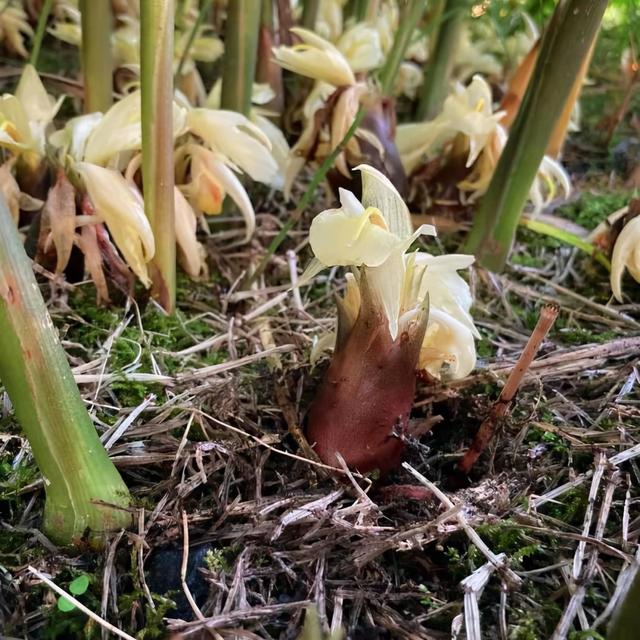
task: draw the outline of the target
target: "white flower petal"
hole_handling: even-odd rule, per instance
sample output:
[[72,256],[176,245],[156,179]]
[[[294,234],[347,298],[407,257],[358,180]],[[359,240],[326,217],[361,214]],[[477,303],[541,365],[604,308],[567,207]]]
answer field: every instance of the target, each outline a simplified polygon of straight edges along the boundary
[[148,274],[146,264],[153,257],[155,250],[153,233],[144,212],[144,204],[141,195],[134,184],[127,182],[119,172],[92,164],[83,162],[75,165],[84,182],[98,218],[105,222],[116,245],[133,271],[147,288],[151,284]]
[[343,86],[355,84],[355,77],[348,62],[340,51],[333,45],[311,31],[299,27],[295,27],[289,30],[301,39],[302,43],[290,47],[284,46],[274,47],[272,51],[278,64],[284,68],[299,74],[337,86]]
[[210,148],[226,157],[257,181],[269,184],[273,181],[278,171],[278,166],[271,153],[271,144],[268,137],[255,125],[242,114],[230,111],[199,108],[190,111],[187,117],[187,123],[190,130],[203,139]]
[[361,171],[362,185],[362,203],[365,208],[374,207],[380,211],[386,222],[390,232],[400,238],[404,238],[412,235],[413,228],[409,211],[401,196],[387,177],[376,169],[363,163],[354,169]]
[[630,270],[631,275],[640,283],[640,217],[637,216],[631,220],[624,226],[615,243],[612,254],[610,280],[612,290],[615,297],[619,302],[622,302],[622,277],[626,268]]
[[379,211],[372,208],[366,210],[363,208],[358,214],[353,211],[347,212],[342,208],[323,211],[313,219],[309,233],[309,242],[316,257],[327,266],[377,266],[385,262],[399,242],[398,238],[386,228]]
[[60,107],[62,99],[57,101],[46,92],[39,75],[36,70],[31,64],[27,64],[24,68],[19,82],[15,92],[15,96],[23,106],[27,119],[31,122],[38,122],[47,124],[52,121]]
[[[89,136],[85,148],[84,160],[93,164],[104,165],[116,154],[126,151],[139,150],[142,144],[141,121],[141,96],[140,91],[135,91],[113,105],[104,115],[102,119]],[[174,102],[173,109],[173,134],[175,138],[184,131],[186,119],[186,110]]]
[[246,227],[245,241],[249,241],[255,230],[255,213],[250,199],[240,180],[237,177],[222,161],[215,158],[214,154],[212,154],[207,164],[208,169],[219,182],[238,207],[243,217]]
[[204,250],[202,246],[198,241],[196,236],[197,224],[196,214],[179,189],[174,186],[174,198],[176,241],[177,246],[180,250],[179,259],[181,265],[188,275],[192,277],[197,277],[202,273],[205,268],[204,255],[203,257]]
[[440,378],[442,368],[445,363],[449,365],[446,376],[456,379],[464,378],[474,369],[476,361],[476,354],[474,338],[471,332],[467,327],[452,316],[430,305],[429,320],[419,359],[419,367]]

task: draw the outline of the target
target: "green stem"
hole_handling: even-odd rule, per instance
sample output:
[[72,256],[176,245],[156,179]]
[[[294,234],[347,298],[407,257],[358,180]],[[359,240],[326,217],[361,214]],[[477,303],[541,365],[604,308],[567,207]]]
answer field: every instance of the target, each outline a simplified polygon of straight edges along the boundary
[[39,15],[36,30],[32,44],[32,49],[29,61],[30,64],[36,68],[43,38],[45,33],[47,21],[53,4],[53,0],[45,0]]
[[255,74],[259,29],[261,12],[257,0],[235,0],[229,3],[226,31],[224,66],[222,85],[221,104],[222,108],[239,112],[248,116],[251,108],[253,81]]
[[475,254],[482,266],[497,271],[503,268],[509,253],[522,210],[559,116],[562,112],[577,75],[596,35],[608,0],[596,0],[586,3],[582,0],[560,0],[541,43],[541,48],[532,77],[489,186],[474,220],[474,224],[463,251]]
[[396,77],[404,56],[404,54],[410,42],[416,27],[425,9],[425,0],[408,0],[404,6],[402,11],[398,30],[396,32],[392,48],[388,55],[384,65],[380,73],[380,84],[383,95],[391,95]]
[[297,224],[305,210],[312,200],[318,187],[334,164],[337,157],[345,150],[346,146],[357,130],[365,114],[365,110],[360,107],[348,131],[337,146],[325,159],[321,165],[315,172],[309,185],[289,220],[285,223],[280,231],[270,244],[264,257],[255,270],[247,279],[244,284],[245,288],[250,286],[264,271],[270,260],[287,236],[290,230]]
[[356,22],[360,22],[364,20],[367,14],[368,0],[355,0],[354,11],[354,17]]
[[175,307],[176,289],[176,247],[174,201],[173,117],[173,55],[174,11],[173,0],[141,0],[141,79],[142,101],[142,164],[145,211],[153,230],[156,250],[152,265],[153,294],[168,313],[172,313]]
[[577,248],[589,255],[609,271],[611,270],[611,264],[607,257],[595,246],[591,243],[568,231],[538,220],[525,217],[521,217],[520,225],[536,233],[556,239],[564,243]]
[[43,529],[52,540],[60,544],[79,543],[89,528],[92,542],[99,545],[105,532],[130,526],[132,516],[126,511],[109,505],[127,508],[130,500],[127,488],[102,446],[76,385],[66,357],[41,295],[28,258],[4,198],[0,195],[0,354],[0,378],[10,398],[17,419],[24,430],[43,478],[46,497]]
[[201,0],[198,14],[196,20],[193,25],[184,49],[181,55],[174,77],[174,82],[178,81],[181,75],[183,69],[196,36],[206,17],[210,6],[209,0]]
[[467,7],[467,0],[446,0],[445,4],[440,8],[440,13],[436,13],[436,19],[440,20],[440,24],[430,58],[424,70],[424,82],[422,87],[416,115],[418,120],[432,119],[439,114],[449,89],[452,73],[455,63],[456,53],[465,19]]
[[303,6],[302,22],[302,26],[308,29],[313,31],[315,28],[318,13],[320,5],[320,0],[305,0]]
[[112,81],[113,65],[111,50],[112,15],[111,0],[80,0],[82,35],[82,44],[81,51],[84,86],[84,113],[105,112],[112,106],[113,99]]

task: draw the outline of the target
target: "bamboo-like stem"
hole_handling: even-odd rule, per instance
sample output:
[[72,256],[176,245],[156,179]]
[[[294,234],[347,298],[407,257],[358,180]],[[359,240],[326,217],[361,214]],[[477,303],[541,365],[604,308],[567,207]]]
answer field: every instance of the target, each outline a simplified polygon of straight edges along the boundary
[[367,14],[368,0],[354,0],[353,16],[356,22],[360,22],[364,20]]
[[88,529],[92,543],[99,544],[104,532],[129,526],[132,516],[126,511],[113,506],[127,508],[130,500],[127,488],[102,446],[76,385],[65,354],[52,323],[18,233],[4,198],[0,195],[0,354],[0,378],[11,400],[16,416],[28,439],[36,462],[44,479],[46,497],[43,529],[50,538],[60,544],[78,543]]
[[482,266],[497,271],[503,267],[512,246],[519,219],[530,189],[554,129],[567,101],[575,80],[596,36],[608,0],[594,0],[586,4],[583,0],[560,0],[543,39],[533,75],[488,189],[476,214],[473,227],[464,248],[465,252],[474,253]]
[[113,103],[113,85],[112,81],[113,65],[111,49],[112,15],[111,0],[80,0],[82,35],[82,43],[81,52],[84,87],[84,113],[101,112],[106,112]]
[[210,8],[210,2],[207,0],[201,0],[197,17],[190,31],[189,36],[182,53],[176,70],[174,76],[174,82],[178,82],[180,78],[191,48],[198,32],[204,21]]
[[255,72],[255,80],[259,83],[267,84],[273,89],[275,96],[263,106],[276,114],[275,121],[279,122],[284,109],[284,91],[282,73],[282,67],[276,63],[273,57],[272,49],[279,41],[274,18],[274,0],[261,0],[261,14],[258,41],[258,49]]
[[261,10],[256,0],[235,0],[228,5],[223,78],[222,83],[221,104],[222,108],[239,112],[248,116],[250,111],[253,82],[255,71]]
[[302,26],[313,31],[315,28],[317,17],[320,5],[320,0],[305,0],[303,4],[302,22]]
[[403,8],[398,29],[395,35],[393,45],[388,55],[380,74],[380,82],[381,90],[384,95],[390,95],[393,89],[393,85],[405,52],[410,42],[415,29],[425,9],[425,0],[408,0]]
[[172,313],[175,307],[176,287],[176,250],[174,194],[173,125],[173,62],[174,0],[141,0],[141,60],[143,189],[146,215],[149,219],[154,235],[156,251],[151,265],[152,291],[154,296],[168,313]]
[[28,62],[34,67],[37,68],[37,64],[40,52],[42,42],[45,33],[47,21],[50,14],[53,3],[53,0],[44,0],[39,16],[35,34],[33,40],[31,54]]
[[431,56],[424,72],[424,82],[421,90],[419,102],[416,114],[418,120],[431,119],[437,115],[441,109],[449,89],[449,85],[455,61],[455,55],[464,22],[467,5],[466,0],[446,0],[440,14],[435,16],[440,22]]
[[562,150],[567,134],[572,114],[576,103],[580,95],[586,74],[590,65],[595,49],[596,38],[594,36],[589,52],[583,61],[580,69],[574,80],[571,90],[564,107],[563,111],[557,121],[545,154],[557,159],[561,154]]

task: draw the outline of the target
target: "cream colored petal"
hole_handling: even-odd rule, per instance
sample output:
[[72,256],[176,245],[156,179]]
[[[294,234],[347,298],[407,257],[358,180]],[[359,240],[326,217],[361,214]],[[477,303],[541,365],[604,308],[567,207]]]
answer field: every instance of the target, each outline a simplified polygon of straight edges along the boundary
[[349,63],[338,49],[334,45],[308,30],[294,26],[290,31],[295,34],[302,40],[302,44],[298,44],[291,47],[284,46],[274,47],[272,51],[278,64],[284,68],[299,74],[337,86],[343,86],[355,84],[355,77]]
[[386,176],[376,169],[366,164],[358,165],[354,170],[361,171],[362,185],[362,203],[365,208],[374,207],[380,211],[385,220],[390,232],[400,238],[405,238],[412,235],[413,229],[409,210],[397,190]]
[[224,156],[251,176],[254,180],[268,184],[274,179],[278,171],[278,166],[271,153],[271,144],[268,137],[254,124],[241,114],[230,111],[199,108],[191,110],[187,117],[187,125],[192,132],[202,138],[209,147]]
[[388,320],[390,334],[394,341],[398,334],[401,315],[422,306],[424,300],[418,297],[411,305],[411,309],[406,309],[406,290],[408,270],[404,252],[422,235],[435,235],[435,229],[430,225],[422,225],[410,236],[399,241],[389,255],[385,262],[374,268],[367,268],[366,272],[370,290],[377,298],[384,310]]
[[0,13],[0,34],[8,51],[15,53],[24,58],[28,58],[28,53],[24,44],[24,36],[31,38],[33,37],[33,30],[30,25],[25,10],[20,6],[11,6],[5,2]]
[[204,258],[204,249],[198,241],[196,236],[197,226],[196,214],[178,188],[174,186],[175,229],[176,231],[176,242],[179,249],[179,255],[178,257],[180,264],[187,274],[193,277],[197,277],[205,270],[206,264]]
[[30,127],[26,112],[21,102],[14,95],[6,94],[0,98],[0,114],[2,122],[0,129],[3,146],[16,145],[21,145],[21,148],[31,148],[34,144]]
[[385,229],[366,221],[361,221],[347,215],[342,210],[327,210],[317,215],[312,222],[309,234],[309,241],[316,257],[325,264],[329,266],[365,265],[374,266],[382,264],[387,258],[398,242],[398,238]]
[[76,47],[80,47],[82,36],[81,28],[79,25],[68,22],[57,22],[47,29],[48,34],[61,41]]
[[133,271],[147,288],[151,284],[148,274],[146,264],[153,256],[155,252],[153,233],[144,212],[144,205],[141,194],[133,184],[129,182],[118,172],[85,162],[76,164],[76,168],[83,180],[98,217],[105,222],[116,245]]
[[368,72],[381,66],[384,61],[384,54],[382,48],[378,31],[374,28],[364,23],[358,23],[342,34],[338,41],[337,46],[338,50],[343,54],[354,72]]
[[[86,144],[84,160],[93,164],[103,165],[107,163],[112,157],[121,152],[141,149],[141,96],[140,91],[135,91],[113,105],[104,115],[102,119],[89,136]],[[173,116],[174,138],[179,135],[185,130],[186,116],[186,110],[174,103]]]
[[424,159],[425,157],[435,153],[441,144],[443,139],[449,135],[441,119],[436,119],[429,122],[399,125],[396,130],[396,144],[404,169],[408,174],[414,171]]
[[262,115],[253,114],[252,119],[255,124],[265,135],[269,140],[271,144],[271,153],[278,166],[278,170],[269,184],[276,189],[283,190],[285,183],[285,177],[287,173],[291,156],[291,150],[283,133],[272,121]]
[[245,241],[249,240],[255,231],[255,213],[250,199],[242,184],[235,174],[231,171],[221,159],[216,158],[215,154],[208,152],[210,154],[207,159],[207,168],[218,181],[238,207],[244,220],[246,227]]
[[640,282],[640,217],[635,217],[624,226],[615,243],[612,254],[610,280],[612,290],[615,297],[619,302],[622,302],[622,278],[626,267],[635,279]]
[[15,96],[23,106],[26,116],[29,121],[38,122],[47,124],[52,121],[60,107],[62,102],[62,98],[57,101],[46,92],[39,75],[36,70],[31,64],[27,64],[24,68],[19,82],[15,92]]
[[426,370],[431,374],[437,377],[441,377],[443,365],[448,365],[446,376],[455,379],[464,378],[474,369],[476,361],[476,353],[473,335],[466,326],[445,312],[430,306],[429,315],[429,320],[419,359],[419,367]]
[[75,117],[69,120],[66,124],[64,128],[53,133],[49,138],[52,145],[61,149],[75,160],[79,161],[83,160],[86,144],[89,136],[102,119],[103,115],[98,112]]
[[404,259],[404,248],[396,247],[382,265],[373,268],[367,267],[364,273],[371,291],[383,309],[387,318],[389,331],[392,340],[396,339],[398,335],[400,316],[403,300],[403,286],[406,267]]
[[404,95],[412,100],[416,98],[418,88],[423,84],[424,75],[421,68],[416,64],[412,62],[403,62],[400,66],[397,76],[394,83],[394,96]]

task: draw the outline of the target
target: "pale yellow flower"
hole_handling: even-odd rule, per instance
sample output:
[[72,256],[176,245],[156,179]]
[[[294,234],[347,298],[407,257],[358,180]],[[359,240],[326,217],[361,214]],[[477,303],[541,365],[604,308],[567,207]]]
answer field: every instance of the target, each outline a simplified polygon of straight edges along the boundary
[[[137,151],[141,149],[142,142],[141,121],[141,96],[140,91],[135,91],[117,102],[108,110],[91,131],[86,141],[83,159],[87,162],[100,165],[105,165],[115,156],[124,152]],[[173,115],[174,138],[184,132],[186,124],[187,110],[174,102]]]
[[206,271],[205,249],[196,239],[197,217],[191,206],[178,188],[174,186],[174,201],[176,242],[178,250],[178,260],[180,265],[189,276],[197,277]]
[[251,201],[242,184],[235,174],[227,165],[225,158],[216,153],[198,145],[187,145],[186,152],[191,156],[191,182],[183,188],[188,199],[197,211],[210,215],[221,214],[224,197],[228,194],[238,207],[244,220],[246,227],[245,240],[249,240],[255,229],[255,213]]
[[342,34],[337,43],[338,50],[343,54],[350,66],[353,72],[367,72],[377,68],[383,64],[385,56],[382,50],[379,33],[375,28],[364,23],[358,23]]
[[[469,203],[485,193],[508,137],[506,130],[500,123],[505,111],[493,111],[491,88],[481,76],[475,75],[467,88],[457,83],[454,91],[445,101],[442,111],[436,118],[428,122],[400,125],[397,129],[396,142],[405,170],[410,174],[426,160],[443,151],[467,149],[466,166],[471,169],[469,175],[457,185],[460,189],[471,194],[462,200]],[[559,195],[567,199],[571,190],[570,180],[561,163],[545,155],[529,192],[529,199],[533,205],[534,214],[540,211]]]
[[151,283],[146,264],[152,259],[155,252],[154,236],[144,211],[143,199],[135,185],[124,178],[119,172],[81,161],[74,166],[82,178],[98,218],[105,223],[111,236],[127,263],[145,286],[149,287]]
[[24,40],[25,37],[32,38],[34,34],[32,29],[28,21],[26,13],[22,6],[17,6],[13,3],[5,3],[0,12],[0,39],[10,53],[14,53],[23,58],[28,58],[29,55],[25,47]]
[[190,131],[201,138],[213,150],[227,158],[229,163],[247,173],[252,179],[269,184],[273,180],[278,170],[278,166],[271,153],[271,144],[268,137],[254,124],[242,114],[231,111],[198,108],[189,110],[187,117],[187,125]]
[[626,268],[637,282],[640,282],[640,216],[636,216],[625,225],[617,238],[612,252],[610,282],[613,293],[618,302],[622,302],[622,278]]
[[[363,190],[362,203],[346,190],[340,190],[342,208],[321,212],[312,222],[309,239],[315,258],[303,276],[303,282],[326,266],[353,266],[354,274],[348,274],[346,294],[339,304],[340,330],[348,332],[357,320],[362,302],[362,280],[366,279],[367,295],[385,312],[392,341],[408,330],[428,310],[429,316],[425,334],[420,351],[419,366],[435,376],[445,375],[454,378],[464,377],[474,368],[476,359],[474,338],[479,337],[469,312],[472,301],[468,286],[456,271],[469,267],[473,260],[473,256],[455,255],[435,257],[419,251],[405,255],[408,248],[420,234],[435,234],[433,227],[425,225],[413,233],[408,210],[397,191],[385,176],[371,167],[362,164]],[[314,359],[322,345],[327,346],[328,340],[321,340],[314,348]]]
[[277,62],[284,68],[304,76],[332,84],[336,87],[355,84],[355,77],[349,63],[341,52],[332,44],[311,31],[299,27],[295,27],[290,30],[302,40],[302,44],[297,44],[290,47],[284,46],[276,47],[272,50]]
[[338,39],[343,32],[343,8],[347,0],[323,0],[319,5],[315,28],[318,35],[327,40],[334,42]]
[[0,98],[0,145],[23,157],[30,166],[36,166],[44,154],[46,139],[46,131],[59,109],[64,97],[56,100],[47,93],[35,68],[28,63],[24,68],[14,95],[6,94]]

